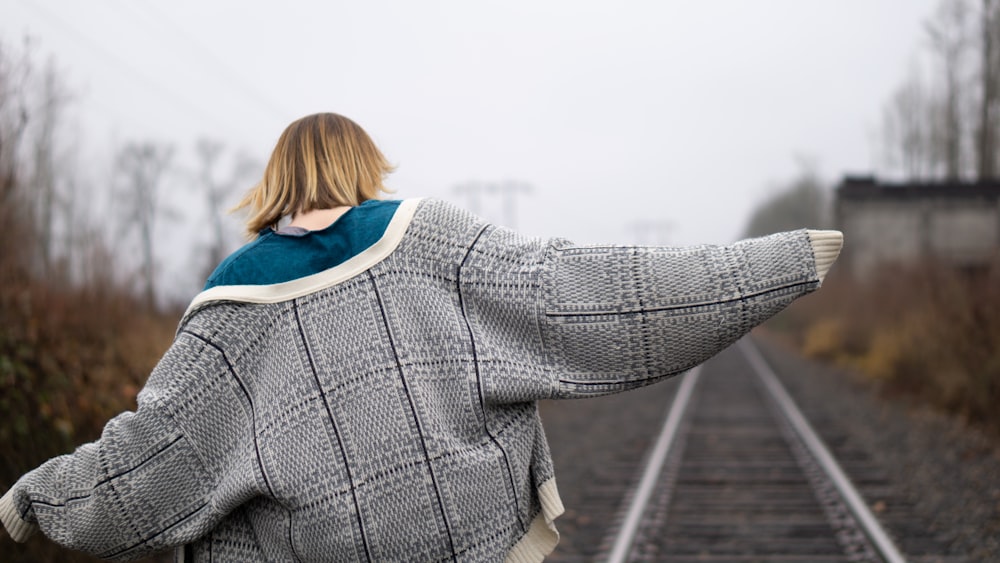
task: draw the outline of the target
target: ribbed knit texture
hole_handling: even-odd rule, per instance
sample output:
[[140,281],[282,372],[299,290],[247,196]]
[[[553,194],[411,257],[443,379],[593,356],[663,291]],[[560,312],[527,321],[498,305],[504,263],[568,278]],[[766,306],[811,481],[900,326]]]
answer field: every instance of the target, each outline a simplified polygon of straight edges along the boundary
[[8,490],[0,499],[0,519],[8,533],[15,542],[23,543],[37,530],[37,526],[23,520],[18,513],[13,500],[12,490]]
[[808,234],[815,258],[817,274],[821,283],[825,278],[826,274],[839,255],[843,245],[843,236],[842,232],[834,230],[807,230]]
[[55,541],[111,559],[128,559],[187,543],[194,561],[388,560],[421,561],[540,561],[559,538],[551,521],[562,512],[552,462],[536,405],[539,399],[588,397],[627,390],[663,380],[705,361],[819,283],[810,236],[803,230],[720,246],[681,248],[575,246],[567,241],[524,238],[440,201],[423,201],[391,252],[350,272],[336,271],[330,284],[288,297],[263,303],[228,301],[223,286],[209,290],[214,301],[198,301],[181,322],[176,339],[138,396],[138,410],[110,420],[100,439],[29,472],[12,489],[14,506]]

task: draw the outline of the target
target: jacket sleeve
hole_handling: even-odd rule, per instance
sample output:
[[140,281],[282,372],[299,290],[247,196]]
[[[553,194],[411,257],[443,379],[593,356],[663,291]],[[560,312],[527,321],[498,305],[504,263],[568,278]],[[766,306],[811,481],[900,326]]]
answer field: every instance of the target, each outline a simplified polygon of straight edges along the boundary
[[[836,231],[794,231],[741,241],[725,246],[666,247],[576,246],[566,241],[529,241],[498,229],[481,237],[473,252],[477,266],[466,278],[480,283],[466,290],[477,297],[468,300],[482,370],[494,401],[512,402],[550,398],[578,398],[618,392],[649,384],[688,370],[712,357],[798,298],[817,289],[841,249],[842,235]],[[511,259],[498,259],[507,252]]]
[[138,410],[119,415],[107,423],[99,440],[79,447],[74,453],[54,458],[24,476],[0,499],[0,517],[14,540],[23,541],[38,527],[56,543],[104,558],[124,560],[137,558],[169,547],[186,544],[210,530],[226,514],[253,495],[256,480],[252,468],[253,436],[249,406],[240,392],[223,353],[202,338],[182,331],[150,376],[138,399]]

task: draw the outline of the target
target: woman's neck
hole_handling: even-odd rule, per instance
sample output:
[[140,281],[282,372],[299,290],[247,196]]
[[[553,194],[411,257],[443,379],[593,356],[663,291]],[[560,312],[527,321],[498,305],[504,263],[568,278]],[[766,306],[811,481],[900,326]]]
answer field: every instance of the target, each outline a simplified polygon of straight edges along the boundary
[[311,210],[306,212],[294,214],[288,226],[297,226],[312,231],[325,229],[351,208],[348,206],[341,206],[336,208]]

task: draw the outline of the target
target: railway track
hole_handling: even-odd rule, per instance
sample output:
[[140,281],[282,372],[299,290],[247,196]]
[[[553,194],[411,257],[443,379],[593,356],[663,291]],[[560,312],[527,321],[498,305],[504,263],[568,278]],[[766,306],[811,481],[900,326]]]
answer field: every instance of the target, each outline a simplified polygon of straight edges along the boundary
[[[712,361],[709,369],[697,369],[684,376],[656,441],[652,444],[633,487],[626,493],[614,525],[604,538],[596,560],[617,563],[629,561],[757,561],[956,562],[964,559],[939,556],[944,551],[922,536],[920,527],[896,526],[895,532],[911,536],[896,544],[847,475],[889,499],[892,489],[864,459],[850,457],[838,462],[784,390],[779,381],[749,339]],[[910,546],[914,551],[906,555],[897,545]],[[892,499],[893,506],[906,504]]]

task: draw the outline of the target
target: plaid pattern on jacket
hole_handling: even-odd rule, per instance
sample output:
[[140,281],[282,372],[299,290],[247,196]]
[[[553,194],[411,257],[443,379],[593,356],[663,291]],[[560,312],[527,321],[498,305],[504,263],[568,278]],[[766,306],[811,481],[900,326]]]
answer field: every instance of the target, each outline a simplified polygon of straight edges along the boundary
[[128,559],[176,546],[184,559],[203,561],[539,561],[559,540],[552,521],[562,512],[549,451],[536,407],[539,399],[588,397],[630,389],[670,377],[705,361],[791,302],[820,285],[807,231],[789,232],[723,246],[675,248],[609,246],[577,247],[566,241],[525,238],[438,200],[407,200],[377,247],[327,272],[275,286],[217,287],[198,297],[181,322],[175,340],[138,396],[138,410],[110,420],[100,440],[50,461],[24,476],[8,493],[19,516],[57,542],[107,558]]

